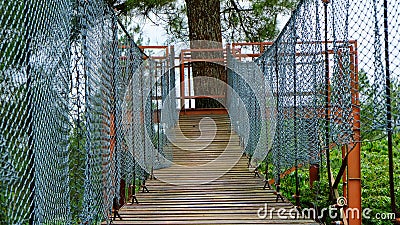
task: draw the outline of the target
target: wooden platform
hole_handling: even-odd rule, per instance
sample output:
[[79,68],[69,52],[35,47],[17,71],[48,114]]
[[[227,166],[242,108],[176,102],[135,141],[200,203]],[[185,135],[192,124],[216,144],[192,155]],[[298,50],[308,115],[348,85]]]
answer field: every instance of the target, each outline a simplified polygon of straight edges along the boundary
[[[250,172],[247,165],[248,159],[243,157],[238,136],[231,131],[229,117],[225,115],[209,115],[210,118],[204,119],[199,123],[204,116],[200,115],[191,115],[189,116],[181,116],[179,123],[182,131],[176,130],[175,135],[175,145],[170,146],[173,151],[174,163],[171,167],[155,171],[156,180],[147,180],[147,186],[150,192],[136,194],[140,204],[127,204],[119,210],[122,220],[117,219],[113,224],[319,224],[311,220],[290,218],[289,210],[294,208],[288,201],[276,203],[276,196],[273,189],[263,190],[263,181],[259,178],[254,177],[254,173]],[[267,203],[268,210],[267,218],[261,220],[257,214],[258,210],[265,207]],[[278,217],[278,211],[281,207],[287,211],[281,215],[289,217],[284,219]],[[272,207],[277,210],[271,211]]]

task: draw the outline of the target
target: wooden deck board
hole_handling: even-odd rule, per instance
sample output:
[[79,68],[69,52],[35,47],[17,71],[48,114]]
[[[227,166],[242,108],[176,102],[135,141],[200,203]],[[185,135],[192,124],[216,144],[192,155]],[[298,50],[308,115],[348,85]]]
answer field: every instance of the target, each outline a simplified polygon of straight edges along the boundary
[[[188,143],[186,139],[188,137],[194,140],[200,135],[199,122],[203,116],[197,115],[181,116],[179,124],[181,125],[181,134],[176,136],[175,142],[178,142],[172,147],[174,161],[177,165],[155,171],[154,176],[159,179],[147,181],[147,186],[150,192],[146,193],[138,192],[137,197],[140,204],[132,204],[128,203],[119,210],[122,220],[116,219],[112,224],[228,224],[319,224],[312,220],[304,218],[292,219],[288,211],[295,207],[289,202],[276,202],[276,197],[272,189],[263,190],[263,181],[255,176],[247,167],[248,159],[242,156],[239,139],[231,130],[229,118],[225,115],[208,115],[215,120],[215,124],[206,124],[201,127],[203,134],[215,133],[214,141],[204,140]],[[267,204],[269,209],[274,208],[284,208],[287,212],[283,214],[288,219],[279,219],[276,209],[272,214],[272,218],[260,219],[257,215],[258,209],[262,208]],[[173,180],[183,185],[174,185],[164,181]],[[210,142],[206,148],[194,150],[208,142]]]

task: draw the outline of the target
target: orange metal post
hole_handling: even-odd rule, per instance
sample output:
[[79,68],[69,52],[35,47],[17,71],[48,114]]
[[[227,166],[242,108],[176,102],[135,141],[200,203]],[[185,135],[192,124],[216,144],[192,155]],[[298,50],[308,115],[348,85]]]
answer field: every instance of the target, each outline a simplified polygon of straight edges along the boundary
[[[348,198],[347,187],[348,189],[347,184],[347,169],[345,169],[345,170],[342,177],[343,187],[342,186],[343,193],[343,197]],[[350,146],[343,146],[341,147],[342,151],[342,158],[346,158],[344,157],[346,156],[348,152],[348,147]]]
[[354,143],[350,144],[349,147],[351,150],[348,161],[348,207],[354,209],[359,209],[359,217],[355,216],[349,215],[348,216],[349,225],[362,225],[361,210],[361,168],[360,164],[361,160],[361,154],[360,131],[360,107],[359,94],[358,71],[358,63],[357,42],[355,41],[351,43],[355,46],[350,46],[350,51],[354,52],[354,56],[352,53],[350,58],[351,62],[351,76],[352,98],[352,108],[354,122],[353,127]]
[[[187,68],[188,73],[187,77],[188,75],[187,81],[188,79],[188,96],[190,97],[191,95],[191,84],[190,80],[191,74],[191,63],[188,63]],[[192,108],[192,103],[191,105],[192,100],[190,98],[189,100],[189,108]]]
[[185,70],[184,63],[184,56],[182,51],[180,54],[180,88],[181,106],[180,105],[182,111],[182,108],[184,111],[184,106],[185,100],[184,95],[185,97],[185,86],[184,81],[185,83],[184,74],[184,68]]

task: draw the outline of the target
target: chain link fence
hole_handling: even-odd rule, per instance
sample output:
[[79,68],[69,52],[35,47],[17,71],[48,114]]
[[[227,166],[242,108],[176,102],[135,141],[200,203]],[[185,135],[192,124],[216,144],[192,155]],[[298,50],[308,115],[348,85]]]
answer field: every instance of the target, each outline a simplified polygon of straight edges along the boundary
[[[172,156],[166,133],[176,125],[178,112],[163,114],[159,111],[177,112],[176,103],[174,54],[163,60],[143,60],[144,54],[128,35],[111,8],[101,0],[86,0],[30,1],[8,0],[0,3],[0,142],[0,224],[92,224],[109,219],[113,205],[125,191],[121,182],[134,183],[137,179],[144,180],[156,169],[168,166]],[[378,0],[358,1],[338,1],[302,0],[277,39],[256,62],[262,70],[261,80],[255,65],[236,61],[228,54],[228,83],[233,89],[228,91],[227,106],[231,116],[232,126],[239,135],[244,137],[245,152],[252,156],[254,165],[263,160],[261,153],[270,150],[275,177],[279,183],[279,174],[292,167],[310,164],[320,164],[322,156],[334,151],[333,147],[388,138],[389,155],[399,153],[398,143],[391,143],[392,138],[399,135],[400,88],[399,33],[398,27],[400,4],[395,1]],[[399,180],[390,175],[390,188],[392,194],[398,186]],[[400,171],[390,159],[389,166],[393,173]],[[244,114],[248,115],[248,123],[241,118]],[[239,98],[231,98],[234,90]],[[361,135],[356,131],[360,122]],[[243,103],[244,107],[235,107]]]
[[242,62],[236,59],[228,48],[227,61],[227,83],[230,87],[227,91],[227,108],[231,119],[231,123],[234,130],[241,138],[241,142],[244,152],[251,158],[249,167],[256,168],[264,159],[272,144],[275,131],[276,120],[275,103],[271,88],[256,63],[252,62]]
[[310,0],[307,4],[303,3],[295,12],[273,45],[269,47],[263,55],[259,58],[256,61],[263,70],[267,81],[270,83],[273,94],[276,99],[276,108],[277,116],[276,133],[271,153],[275,171],[275,179],[279,179],[278,175],[284,172],[285,170],[297,165],[318,164],[320,159],[318,156],[321,150],[321,137],[323,130],[324,88],[324,56],[322,50],[323,49],[319,24],[317,23],[319,14],[314,12],[321,6]]
[[[300,2],[297,8],[292,14],[288,22],[276,40],[256,61],[262,69],[276,99],[277,124],[274,142],[271,153],[275,179],[279,182],[279,175],[288,169],[299,165],[318,164],[323,156],[329,157],[329,152],[336,151],[342,146],[350,146],[347,153],[351,152],[354,143],[376,141],[383,138],[388,140],[387,145],[389,152],[388,169],[397,174],[400,168],[394,166],[392,154],[399,155],[399,145],[391,140],[399,135],[399,105],[400,81],[398,37],[398,27],[400,4],[395,1],[374,0],[364,1],[353,1],[337,0],[333,1],[305,0]],[[397,177],[389,174],[390,193],[394,195],[399,182]],[[395,212],[394,202],[392,197],[392,208]]]
[[[1,103],[0,116],[0,224],[93,224],[109,220],[113,205],[120,195],[120,178],[128,180],[133,178],[131,167],[136,165],[132,156],[133,149],[126,142],[130,130],[124,130],[121,124],[128,123],[123,112],[126,93],[129,84],[143,60],[143,54],[122,27],[118,25],[118,19],[112,9],[102,1],[92,0],[62,1],[23,1],[12,0],[0,2],[0,47],[1,51],[0,78],[0,97]],[[121,45],[130,46],[122,49]],[[141,167],[136,166],[138,172]]]

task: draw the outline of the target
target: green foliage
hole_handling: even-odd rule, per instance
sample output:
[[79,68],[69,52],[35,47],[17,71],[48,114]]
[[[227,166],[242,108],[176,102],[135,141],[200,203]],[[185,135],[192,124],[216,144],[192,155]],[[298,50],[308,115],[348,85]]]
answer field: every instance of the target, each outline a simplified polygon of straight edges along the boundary
[[[222,34],[225,40],[232,42],[243,41],[258,41],[273,40],[279,32],[277,28],[278,23],[277,18],[278,14],[283,15],[288,15],[296,6],[299,0],[252,0],[248,2],[244,2],[235,0],[225,0],[220,1],[221,9],[221,18]],[[169,36],[169,41],[188,41],[188,21],[186,15],[186,5],[174,0],[128,0],[123,4],[123,8],[116,6],[122,12],[126,15],[136,16],[140,15],[145,18],[150,19],[154,24],[162,26]]]
[[[370,81],[370,75],[363,70],[359,71],[359,85],[361,108],[361,127],[362,137],[363,141],[372,141],[380,139],[385,137],[386,125],[386,95],[385,90],[380,89]],[[400,79],[396,77],[392,77],[391,86],[392,119],[396,125],[400,124],[400,106],[399,102],[400,98]]]
[[273,40],[279,32],[277,27],[278,23],[277,18],[278,14],[285,15],[289,14],[296,6],[298,2],[297,0],[251,0],[247,6],[243,6],[234,0],[221,1],[222,9],[222,24],[225,31],[224,35],[227,40],[234,42],[240,41],[257,42],[268,40]]
[[[25,52],[15,45],[24,44],[23,38],[19,38],[7,40],[0,45],[2,54],[4,53],[4,57],[0,65],[0,107],[4,110],[0,110],[0,170],[1,174],[0,185],[0,224],[7,223],[13,219],[6,216],[9,214],[11,204],[14,204],[17,199],[27,197],[30,193],[29,188],[29,184],[31,177],[25,172],[29,163],[21,154],[28,151],[28,146],[27,142],[29,134],[26,132],[29,126],[28,118],[31,111],[28,110],[27,92],[25,74],[20,70],[24,62]],[[18,28],[11,25],[7,31],[11,35],[5,38],[14,38],[16,34],[13,32]],[[28,212],[29,206],[23,205],[20,210],[22,212]],[[22,186],[18,186],[23,179],[27,185]],[[8,16],[17,16],[12,13]],[[14,14],[18,13],[18,8]],[[0,21],[3,25],[3,20]]]
[[137,10],[145,15],[154,10],[159,10],[168,5],[174,2],[174,0],[127,0],[125,4],[126,4],[126,10],[128,11]]
[[359,73],[360,100],[362,102],[361,109],[361,124],[362,128],[361,130],[362,134],[361,136],[363,140],[374,140],[379,138],[385,135],[379,130],[372,130],[373,125],[373,119],[379,119],[377,118],[373,118],[373,114],[375,105],[373,101],[374,97],[375,91],[369,81],[367,73],[365,71],[361,70]]
[[71,208],[72,220],[77,223],[79,222],[79,214],[82,210],[83,198],[84,191],[85,163],[85,147],[86,139],[84,135],[84,123],[77,121],[75,126],[72,131],[72,133],[69,138],[69,161],[70,193],[70,200]]
[[[18,2],[15,0],[5,0],[0,6],[0,13],[1,17],[0,24],[2,28],[0,35],[0,51],[2,54],[2,60],[0,64],[0,70],[2,71],[4,68],[15,67],[24,63],[26,58],[26,52],[24,46],[28,45],[27,44],[27,39],[25,34],[27,29],[28,29],[26,19],[23,19],[28,15],[25,15],[24,7],[26,3],[24,1]],[[8,7],[13,6],[12,10]]]
[[[378,220],[374,218],[377,213],[391,213],[390,204],[388,165],[388,158],[387,141],[384,139],[372,142],[366,142],[362,143],[361,156],[362,192],[362,208],[371,208],[370,218],[363,218],[363,224],[370,225],[388,225],[393,224],[388,220]],[[300,182],[300,200],[302,208],[308,208],[317,206],[320,208],[326,208],[332,204],[329,200],[329,191],[326,167],[324,166],[326,159],[323,164],[320,170],[320,180],[314,183],[313,189],[310,188],[309,181],[309,173],[308,168],[300,168],[298,174]],[[281,179],[281,191],[286,198],[295,204],[295,199],[291,197],[295,192],[295,173],[292,173]],[[334,176],[338,173],[341,163],[341,151],[335,149],[331,151],[331,163]],[[400,167],[400,134],[396,134],[394,137],[395,154],[394,152],[395,171],[399,171]],[[397,204],[400,199],[400,172],[395,173],[395,189]],[[273,176],[271,172],[273,168],[271,164],[269,167],[269,179]],[[326,224],[330,224],[330,219],[325,216],[323,220]],[[339,195],[342,195],[342,185],[338,186]],[[261,171],[265,171],[265,165],[262,165]]]
[[[361,167],[362,173],[362,203],[363,208],[369,207],[372,210],[371,219],[364,219],[362,224],[391,224],[391,221],[379,220],[374,219],[374,215],[377,213],[391,213],[390,204],[389,184],[388,163],[388,158],[387,141],[383,139],[378,141],[363,143],[361,157],[362,163]],[[394,146],[395,152],[394,156],[395,170],[398,173],[395,173],[395,190],[397,202],[398,203],[400,199],[400,173],[398,172],[400,168],[400,156],[399,152],[400,144],[400,134],[394,135]]]
[[[79,38],[81,31],[82,27],[81,22],[81,16],[77,14],[79,13],[76,11],[74,11],[74,13],[71,18],[71,31],[70,38],[71,42],[74,41],[75,41]],[[78,6],[78,1],[72,0],[71,1],[72,6],[75,10]]]

